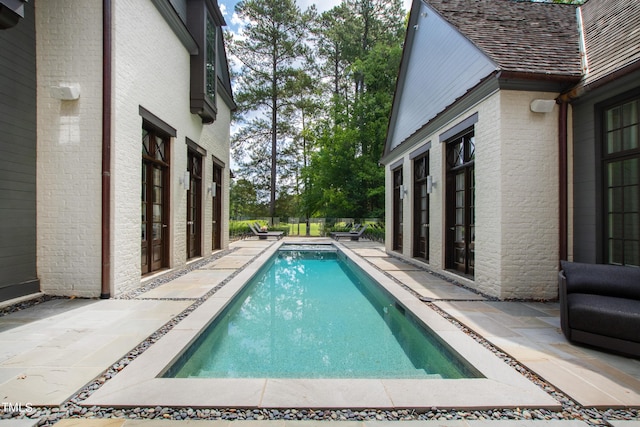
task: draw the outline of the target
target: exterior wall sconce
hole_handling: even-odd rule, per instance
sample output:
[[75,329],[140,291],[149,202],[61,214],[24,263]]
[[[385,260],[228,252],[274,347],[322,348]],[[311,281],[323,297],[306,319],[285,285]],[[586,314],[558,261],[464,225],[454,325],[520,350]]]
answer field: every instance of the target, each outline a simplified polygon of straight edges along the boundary
[[188,190],[190,187],[190,173],[188,170],[184,172],[183,176],[179,177],[179,182],[181,186],[182,186],[184,190]]
[[399,196],[402,201],[407,193],[407,190],[405,186],[404,185],[400,185],[399,188]]
[[80,95],[80,86],[77,84],[63,84],[65,85],[54,86],[50,87],[50,93],[53,98],[61,100],[75,100],[79,99]]
[[544,99],[534,99],[530,104],[530,108],[532,112],[541,113],[550,113],[553,109],[557,102],[553,98],[552,100]]
[[426,188],[427,194],[431,194],[433,190],[434,187],[436,187],[436,183],[431,175],[428,175],[426,178]]
[[216,197],[217,189],[217,184],[214,180],[208,188],[207,191],[214,199]]

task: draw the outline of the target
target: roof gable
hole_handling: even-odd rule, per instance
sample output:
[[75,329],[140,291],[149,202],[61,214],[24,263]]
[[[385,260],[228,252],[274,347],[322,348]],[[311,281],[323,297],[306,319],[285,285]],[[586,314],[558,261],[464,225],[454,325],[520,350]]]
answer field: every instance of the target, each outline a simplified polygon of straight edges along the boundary
[[530,89],[563,90],[580,80],[582,73],[576,6],[515,0],[413,0],[398,81],[389,124],[384,156],[400,145],[493,74],[499,81],[500,87],[518,86],[518,81],[535,83],[520,83],[520,87]]
[[564,76],[578,76],[582,75],[579,47],[579,40],[575,5],[545,3],[513,0],[426,0],[436,10],[474,44],[483,51],[505,71]]
[[464,37],[432,8],[419,0],[415,0],[412,6],[397,86],[393,104],[385,151],[386,153],[398,146],[440,112],[497,69],[497,65],[480,50]]

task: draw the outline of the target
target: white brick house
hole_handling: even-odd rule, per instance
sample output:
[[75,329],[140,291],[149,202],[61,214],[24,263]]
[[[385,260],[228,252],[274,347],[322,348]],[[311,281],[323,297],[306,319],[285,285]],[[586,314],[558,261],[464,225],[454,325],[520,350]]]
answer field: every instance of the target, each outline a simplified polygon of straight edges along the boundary
[[[574,235],[574,203],[571,180],[573,132],[572,104],[582,101],[580,93],[568,98],[586,79],[581,57],[581,35],[577,12],[596,10],[603,0],[591,0],[584,6],[500,0],[465,1],[461,0],[413,0],[401,66],[382,162],[386,171],[386,250],[448,276],[484,294],[502,299],[520,298],[553,299],[557,297],[557,273],[560,259],[573,259],[573,248],[589,237]],[[638,7],[616,0],[625,12],[618,16],[638,16]],[[614,19],[616,14],[604,18],[593,12],[589,19]],[[626,66],[638,59],[626,58]],[[582,217],[595,216],[581,212]]]
[[[14,41],[35,47],[35,54],[26,68],[35,72],[36,141],[34,145],[36,220],[32,225],[36,232],[35,269],[20,273],[39,284],[39,289],[48,294],[106,298],[139,287],[143,278],[176,268],[228,246],[229,145],[231,112],[234,108],[221,26],[226,25],[215,0],[38,0],[26,3],[23,21],[1,32],[8,44],[19,31],[32,36]],[[19,281],[13,278],[3,285],[14,288],[0,300],[31,293],[34,286],[20,290]],[[10,77],[0,75],[0,83],[5,84]],[[8,109],[11,101],[2,101]]]

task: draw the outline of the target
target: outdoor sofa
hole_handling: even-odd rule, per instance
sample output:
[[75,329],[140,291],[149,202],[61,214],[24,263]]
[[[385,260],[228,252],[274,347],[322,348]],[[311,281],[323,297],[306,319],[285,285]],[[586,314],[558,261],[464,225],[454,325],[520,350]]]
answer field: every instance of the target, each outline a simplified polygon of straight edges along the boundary
[[640,268],[598,264],[591,264],[562,261],[559,276],[559,293],[561,316],[561,327],[565,336],[569,341],[598,347],[610,351],[640,358]]

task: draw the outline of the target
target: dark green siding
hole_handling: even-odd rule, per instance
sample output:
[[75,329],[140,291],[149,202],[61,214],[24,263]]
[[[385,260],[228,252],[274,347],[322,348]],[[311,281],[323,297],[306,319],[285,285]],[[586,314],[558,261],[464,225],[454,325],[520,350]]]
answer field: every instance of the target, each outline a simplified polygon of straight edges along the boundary
[[34,1],[25,4],[25,17],[13,28],[0,30],[0,301],[26,295],[39,290],[36,267],[36,59],[35,44]]
[[597,125],[599,112],[598,105],[640,90],[640,72],[635,72],[588,93],[573,105],[573,132],[574,136],[573,157],[573,190],[574,212],[573,217],[574,261],[590,263],[605,263],[603,252],[604,248],[603,237],[603,204],[602,195],[603,179],[601,171],[602,161],[600,151],[601,138],[598,134],[599,130]]

